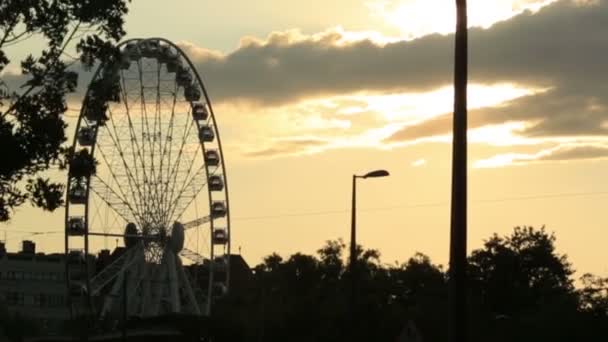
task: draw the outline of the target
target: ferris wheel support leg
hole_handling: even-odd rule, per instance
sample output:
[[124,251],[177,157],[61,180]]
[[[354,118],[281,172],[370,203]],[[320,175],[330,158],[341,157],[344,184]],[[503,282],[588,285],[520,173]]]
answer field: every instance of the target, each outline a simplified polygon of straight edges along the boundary
[[176,261],[177,268],[179,272],[179,276],[181,284],[183,284],[189,303],[191,303],[193,312],[197,315],[200,315],[200,309],[197,302],[195,297],[190,283],[184,269],[180,258],[178,257]]
[[127,270],[131,268],[134,263],[135,265],[137,260],[142,254],[136,252],[128,257],[131,259],[126,261],[119,272],[115,280],[111,290],[108,296],[106,296],[101,313],[102,318],[108,313],[112,310],[113,303],[115,299],[120,297],[122,293],[121,290],[124,280],[125,275],[126,277]]
[[137,263],[132,271],[128,273],[129,278],[127,283],[130,284],[127,289],[128,302],[127,311],[130,317],[138,314],[138,309],[141,305],[141,297],[136,295],[136,292],[139,288],[144,277],[145,267],[145,258],[144,254],[143,249],[136,251],[136,256],[141,262]]
[[125,275],[124,272],[120,272],[120,274],[116,278],[109,295],[106,296],[101,313],[101,318],[105,317],[105,315],[111,311],[114,299],[119,297],[122,284],[123,284]]
[[[209,316],[211,315],[211,311],[213,298],[214,276],[214,265],[215,261],[214,248],[214,242],[212,237],[210,240],[210,254],[209,273],[208,292],[206,310],[206,315]],[[211,236],[213,236],[214,226],[212,221],[210,229]]]
[[163,289],[162,284],[164,284],[165,277],[166,273],[165,261],[166,257],[163,257],[162,263],[156,277],[151,280],[151,294],[152,294],[149,298],[150,302],[146,304],[147,309],[146,316],[156,316],[159,314],[161,302],[164,300],[163,295]]
[[173,313],[177,313],[181,311],[181,307],[180,302],[178,280],[177,273],[175,267],[176,266],[175,255],[172,251],[168,251],[167,257],[168,279],[169,290],[171,310]]
[[142,275],[142,286],[141,284],[142,292],[141,298],[140,315],[145,316],[147,311],[150,307],[150,300],[152,295],[151,290],[151,280],[154,276],[153,267],[152,265],[144,264],[144,271]]

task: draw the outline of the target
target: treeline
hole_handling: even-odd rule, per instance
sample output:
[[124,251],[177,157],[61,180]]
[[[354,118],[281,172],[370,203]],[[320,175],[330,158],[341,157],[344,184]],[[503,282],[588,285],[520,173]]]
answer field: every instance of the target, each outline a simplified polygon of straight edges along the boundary
[[[441,265],[436,265],[426,255],[418,253],[402,264],[388,265],[381,263],[378,250],[358,249],[358,299],[352,311],[350,301],[351,287],[349,269],[344,260],[348,251],[341,240],[327,242],[315,255],[295,254],[285,259],[275,253],[266,257],[263,263],[255,267],[251,281],[247,287],[233,293],[215,306],[214,323],[214,341],[290,341],[447,341],[448,273]],[[574,279],[574,269],[565,256],[555,251],[555,237],[543,228],[517,227],[509,236],[491,236],[481,248],[473,251],[469,258],[469,289],[470,341],[608,341],[608,279],[588,274]]]

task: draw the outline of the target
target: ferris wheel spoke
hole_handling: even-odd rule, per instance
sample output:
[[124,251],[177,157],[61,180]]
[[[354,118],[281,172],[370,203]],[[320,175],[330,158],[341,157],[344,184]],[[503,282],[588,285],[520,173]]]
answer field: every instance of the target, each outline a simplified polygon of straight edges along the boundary
[[[126,154],[120,141],[120,134],[117,129],[116,125],[113,119],[114,115],[110,115],[110,122],[114,131],[114,135],[110,132],[109,128],[105,128],[108,130],[108,135],[115,147],[118,152],[118,155],[126,173],[130,189],[136,204],[140,210],[145,207],[143,202],[142,204],[141,198],[143,197],[141,188],[141,184],[137,175],[134,175],[129,166],[130,162],[125,159],[125,154]],[[108,165],[111,169],[114,165]],[[136,164],[135,159],[132,164]],[[134,169],[138,169],[135,166]],[[132,151],[134,149],[131,147]]]
[[140,150],[138,144],[138,140],[133,127],[133,124],[130,112],[131,108],[129,102],[129,98],[128,94],[126,90],[127,89],[125,77],[123,71],[121,71],[121,87],[120,87],[122,95],[121,98],[123,101],[126,119],[128,128],[127,129],[129,134],[131,155],[133,161],[134,177],[139,189],[142,182],[143,174],[140,176],[139,168],[137,167],[138,163],[138,158],[141,162],[141,156],[139,153]]
[[[149,203],[149,195],[150,197],[149,184],[151,179],[148,175],[148,171],[152,171],[146,164],[147,155],[146,150],[147,131],[144,122],[144,117],[146,109],[145,98],[145,91],[143,79],[141,60],[137,61],[139,88],[139,96],[140,108],[139,112],[140,116],[140,129],[136,138],[137,140],[141,134],[141,144],[138,150],[140,157],[144,181],[143,184],[143,193],[142,200],[145,206]],[[146,218],[148,214],[146,210]]]
[[[206,166],[204,165],[198,169],[198,170],[188,183],[183,186],[180,191],[180,195],[176,197],[175,201],[172,203],[171,210],[169,216],[171,218],[179,219],[185,210],[189,207],[192,202],[203,188],[207,185],[207,181],[205,175],[205,170]],[[208,175],[213,175],[213,172]]]
[[[141,149],[138,142],[138,134],[136,134],[136,129],[134,126],[133,119],[131,115],[130,107],[128,99],[126,80],[123,73],[121,90],[123,95],[122,98],[125,106],[126,114],[127,119],[129,128],[129,132],[131,143],[131,148],[133,159],[133,166],[136,175],[137,183],[141,188],[147,181],[146,168],[144,159],[141,153]],[[138,159],[141,164],[141,179],[139,174]],[[144,196],[140,194],[139,198],[140,202],[145,202]],[[142,143],[143,146],[143,140]]]
[[114,166],[111,160],[109,160],[103,146],[97,143],[97,148],[102,157],[102,158],[106,165],[109,173],[118,185],[117,187],[120,191],[120,197],[125,199],[132,198],[139,214],[140,215],[135,215],[141,217],[143,203],[137,199],[141,197],[141,191],[131,172],[127,162],[124,157],[124,153],[121,146],[115,139],[107,128],[106,128],[114,146],[118,150],[118,154],[124,168],[125,175],[131,196],[127,196],[120,184],[125,183],[120,181],[120,178],[114,170]]
[[[187,202],[188,204],[180,210],[185,210],[191,202],[198,194],[199,192],[207,183],[205,175],[205,164],[189,179],[188,178],[192,171],[194,164],[196,158],[192,158],[191,162],[183,182],[174,198],[168,217],[173,218],[176,210],[180,213],[176,217],[178,218],[181,214],[178,204]],[[199,149],[198,147],[195,153],[198,153]]]
[[[146,91],[147,85],[144,79],[144,73],[142,69],[142,60],[138,61],[140,88],[140,95],[142,122],[142,144],[144,148],[143,155],[145,159],[149,157],[150,166],[148,170],[150,173],[148,180],[145,184],[146,201],[145,201],[147,209],[153,216],[151,208],[156,207],[156,203],[158,194],[154,185],[156,177],[156,172],[154,160],[154,149],[153,140],[156,139],[156,132],[151,132],[148,116],[148,107],[146,101]],[[148,144],[148,150],[146,153],[146,140]],[[153,221],[158,218],[152,217]]]
[[[154,112],[152,138],[152,142],[151,140],[152,147],[151,151],[152,165],[158,164],[158,172],[153,174],[154,202],[153,200],[154,210],[158,217],[156,218],[157,222],[161,221],[160,209],[162,204],[162,192],[160,188],[162,185],[162,161],[160,158],[157,162],[156,159],[161,157],[162,138],[161,121],[161,117],[160,117],[162,106],[160,84],[161,86],[161,64],[156,62],[156,80],[157,78],[156,87],[156,92]],[[154,165],[153,168],[155,170]]]
[[91,178],[91,189],[100,199],[126,222],[136,221],[137,211],[132,208],[127,200],[119,195],[116,191],[106,184],[103,180],[96,176]]
[[[168,130],[163,148],[160,165],[161,175],[166,175],[164,179],[161,176],[162,198],[162,203],[161,212],[166,221],[165,224],[169,222],[167,214],[170,198],[169,198],[167,189],[169,183],[170,167],[172,163],[171,154],[172,156],[172,150],[171,146],[174,124],[178,87],[176,82],[174,82],[173,93],[172,91],[173,99],[171,109],[171,114],[167,130]],[[166,164],[166,172],[163,167],[163,163]],[[167,158],[166,163],[165,163],[165,158]]]
[[[120,197],[127,199],[128,198],[134,198],[134,203],[137,209],[136,212],[140,214],[135,217],[142,217],[143,212],[138,207],[138,202],[134,196],[135,192],[129,180],[127,182],[133,196],[130,197],[125,194],[123,187],[116,186],[120,193]],[[110,166],[108,172],[114,181],[118,184],[122,184],[119,178]],[[106,164],[106,165],[110,165],[106,156],[103,150],[99,144],[97,150]]]
[[169,165],[170,161],[165,162],[165,156],[167,141],[172,139],[167,139],[168,137],[166,132],[163,140],[162,127],[163,120],[162,115],[162,110],[164,103],[171,107],[171,112],[170,125],[171,127],[175,114],[175,109],[177,97],[175,96],[176,90],[172,92],[173,98],[172,104],[168,104],[161,98],[165,91],[161,91],[162,76],[161,71],[161,63],[156,63],[157,69],[156,78],[157,76],[156,93],[156,107],[154,119],[154,128],[155,132],[158,132],[158,136],[154,140],[156,149],[154,155],[158,160],[158,172],[155,183],[156,199],[156,211],[159,217],[158,219],[161,224],[166,224],[166,218],[163,211],[166,206],[166,192],[164,190],[164,176],[163,164]]
[[[166,190],[168,193],[168,198],[171,204],[176,199],[181,194],[175,192],[177,185],[178,175],[178,171],[180,167],[182,159],[184,159],[184,147],[186,146],[187,138],[191,130],[194,126],[193,122],[191,119],[186,126],[184,130],[184,134],[182,138],[181,144],[179,148],[178,154],[176,157],[176,163],[174,164],[170,174],[169,175],[169,179]],[[172,216],[164,215],[168,219]]]

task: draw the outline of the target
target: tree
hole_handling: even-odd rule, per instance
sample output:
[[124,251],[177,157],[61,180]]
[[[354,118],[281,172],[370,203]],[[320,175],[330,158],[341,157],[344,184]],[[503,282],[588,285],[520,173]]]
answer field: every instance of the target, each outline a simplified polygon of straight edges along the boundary
[[323,275],[324,279],[329,279],[338,280],[340,276],[344,270],[344,265],[343,261],[342,256],[343,251],[346,246],[343,241],[340,239],[335,241],[328,240],[325,245],[317,251],[320,258],[321,270],[325,272]]
[[[504,333],[509,333],[509,340],[527,341],[550,340],[562,340],[567,337],[576,339],[575,321],[578,316],[578,297],[571,277],[574,272],[566,256],[556,252],[554,235],[547,232],[544,227],[537,229],[530,227],[516,227],[510,235],[501,237],[495,234],[485,242],[483,248],[472,251],[469,261],[470,282],[479,328],[475,331],[484,333],[488,339],[505,338]],[[537,329],[542,326],[546,329]]]
[[[397,267],[389,269],[390,277],[389,283],[390,289],[390,299],[394,302],[392,315],[395,320],[393,329],[401,329],[414,323],[423,336],[425,341],[445,341],[447,337],[444,329],[437,329],[438,326],[447,326],[447,288],[446,275],[441,266],[433,264],[428,256],[421,253],[417,253],[404,263]],[[394,330],[395,335],[399,330]]]
[[[90,68],[98,61],[116,58],[118,51],[114,45],[126,34],[123,28],[124,16],[127,12],[127,0],[2,0],[0,5],[0,144],[3,150],[3,160],[0,164],[0,221],[8,220],[15,209],[29,200],[33,205],[48,210],[54,210],[62,204],[63,185],[44,177],[44,173],[54,165],[65,167],[69,154],[64,145],[66,141],[64,114],[67,109],[65,95],[76,90],[78,76],[75,61],[70,62],[66,50],[75,43],[83,68]],[[3,72],[12,61],[6,50],[11,46],[21,44],[30,37],[42,38],[46,45],[35,55],[31,54],[19,62],[25,80],[17,84],[12,84],[7,80],[12,76]]]
[[580,278],[583,288],[579,290],[581,301],[581,309],[596,317],[608,317],[608,277],[604,278],[587,273]]
[[546,232],[544,227],[538,230],[531,227],[516,227],[511,235],[505,237],[493,236],[485,242],[483,248],[473,251],[469,260],[471,280],[476,289],[484,289],[481,294],[484,307],[495,314],[516,315],[532,307],[544,305],[555,299],[561,299],[574,293],[574,287],[571,278],[573,271],[570,264],[565,256],[555,252],[555,236]]
[[579,329],[579,339],[591,341],[596,340],[601,340],[608,336],[608,278],[604,278],[587,273],[583,275],[580,279],[583,287],[578,290],[580,300]]
[[[353,326],[349,313],[351,307],[348,303],[350,280],[348,270],[344,266],[345,243],[339,241],[329,241],[317,251],[318,257],[299,253],[283,258],[276,254],[269,255],[256,269],[252,286],[246,291],[231,294],[218,305],[215,341],[393,341],[413,322],[425,341],[445,341],[448,337],[446,329],[448,304],[448,275],[426,255],[417,253],[404,263],[391,265],[381,264],[378,251],[357,247],[357,258],[361,272],[360,283],[361,295],[356,307],[359,317],[357,326]],[[608,333],[608,280],[596,276],[584,275],[581,281],[583,288],[576,290],[573,285],[572,267],[565,256],[556,252],[554,235],[546,232],[544,228],[517,227],[507,236],[493,235],[469,257],[469,314],[476,327],[469,332],[470,341],[603,341]]]

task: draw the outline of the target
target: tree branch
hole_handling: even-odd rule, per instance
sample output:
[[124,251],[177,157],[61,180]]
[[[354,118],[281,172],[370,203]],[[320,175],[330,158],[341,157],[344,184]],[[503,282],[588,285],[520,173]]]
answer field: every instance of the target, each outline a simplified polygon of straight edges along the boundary
[[1,41],[0,39],[0,49],[1,49],[7,40],[9,35],[11,34],[15,27],[18,21],[18,17],[19,16],[15,17],[12,23],[8,26],[2,39]]
[[[2,113],[1,118],[3,119],[12,112],[22,99],[28,96],[37,86],[31,85],[25,92],[21,94],[7,110],[6,112]],[[70,34],[60,49],[56,54],[55,59],[59,59],[79,28],[81,22],[79,21]],[[46,73],[42,75],[44,77],[48,74]],[[48,71],[48,67],[46,70]]]
[[[12,38],[11,39],[7,39],[4,43],[5,43],[7,47],[10,46],[17,44],[26,40],[32,37],[33,33],[26,30],[16,35],[12,34],[11,33]],[[21,37],[26,36],[25,39]]]

